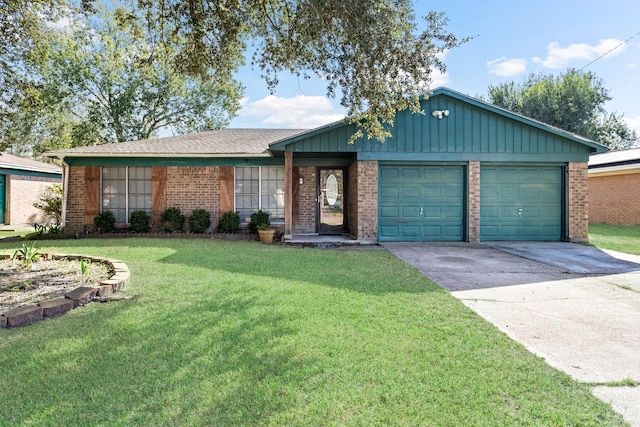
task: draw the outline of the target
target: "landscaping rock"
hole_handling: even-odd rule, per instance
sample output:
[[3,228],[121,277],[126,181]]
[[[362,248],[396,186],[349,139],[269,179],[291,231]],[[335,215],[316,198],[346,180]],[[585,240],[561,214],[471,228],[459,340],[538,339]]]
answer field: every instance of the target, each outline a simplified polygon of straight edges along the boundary
[[61,297],[50,300],[44,301],[38,304],[39,306],[43,308],[43,316],[46,318],[50,318],[58,316],[66,313],[74,308],[74,302],[73,300]]
[[6,316],[5,318],[3,314],[1,317],[0,315],[0,329],[2,328],[6,328],[7,326],[7,321]]
[[68,293],[64,296],[74,302],[74,308],[84,305],[93,300],[95,297],[98,289],[91,287],[79,287]]
[[25,306],[16,308],[4,313],[7,323],[7,327],[16,327],[28,325],[35,322],[39,321],[43,319],[43,311],[42,307],[36,306]]
[[98,291],[97,292],[96,297],[105,297],[111,295],[114,291],[113,287],[114,286],[106,284],[108,285],[102,285],[98,287]]

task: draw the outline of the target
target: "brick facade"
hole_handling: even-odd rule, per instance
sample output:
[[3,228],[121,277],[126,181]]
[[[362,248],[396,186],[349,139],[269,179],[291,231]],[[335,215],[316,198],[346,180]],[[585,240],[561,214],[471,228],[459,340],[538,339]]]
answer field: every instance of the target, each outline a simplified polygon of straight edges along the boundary
[[600,223],[629,226],[640,224],[640,170],[632,170],[615,174],[590,176],[588,180],[589,190],[589,222],[594,223]]
[[166,207],[179,207],[182,213],[187,217],[196,209],[205,209],[211,214],[212,228],[216,227],[218,223],[220,214],[220,187],[219,168],[216,166],[193,166],[185,167],[167,166],[166,183]]
[[468,164],[467,176],[468,188],[467,211],[468,224],[467,239],[469,242],[476,243],[480,240],[480,161],[470,161]]
[[44,189],[54,183],[61,183],[61,179],[52,177],[41,177],[22,175],[6,175],[6,186],[5,190],[6,194],[5,214],[4,223],[13,225],[31,223],[29,224],[49,222],[52,220],[42,210],[32,207]]
[[65,231],[75,232],[82,231],[84,227],[85,193],[85,167],[81,166],[69,167],[69,174],[67,190],[66,191],[67,195]]
[[378,161],[358,161],[357,164],[352,165],[350,169],[350,176],[350,180],[354,185],[350,185],[350,191],[355,193],[354,197],[357,203],[350,203],[350,232],[358,239],[363,242],[376,242],[378,235]]
[[303,177],[304,183],[298,187],[299,189],[297,216],[294,220],[292,225],[293,233],[316,233],[316,168],[312,166],[310,167],[300,167],[298,174]]
[[573,162],[568,164],[568,240],[572,242],[588,242],[589,209],[588,204],[589,197],[588,190],[588,166],[587,162]]

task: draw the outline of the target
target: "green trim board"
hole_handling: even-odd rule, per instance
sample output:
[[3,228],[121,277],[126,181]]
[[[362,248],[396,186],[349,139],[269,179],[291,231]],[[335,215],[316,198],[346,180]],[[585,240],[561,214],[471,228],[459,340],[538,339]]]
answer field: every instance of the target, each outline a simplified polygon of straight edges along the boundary
[[222,158],[210,157],[192,157],[170,158],[156,157],[158,158],[146,157],[66,157],[65,162],[70,166],[284,166],[284,160],[269,157],[243,158],[226,157]]
[[0,168],[0,174],[7,175],[12,175],[27,176],[47,178],[56,178],[61,179],[62,175],[62,172],[57,173],[53,172],[49,173],[45,172],[39,172],[23,170],[18,169]]

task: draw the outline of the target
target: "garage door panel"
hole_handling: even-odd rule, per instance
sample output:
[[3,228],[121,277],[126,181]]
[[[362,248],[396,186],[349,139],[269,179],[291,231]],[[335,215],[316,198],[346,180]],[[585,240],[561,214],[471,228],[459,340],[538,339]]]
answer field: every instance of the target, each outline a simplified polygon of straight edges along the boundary
[[[380,166],[379,199],[379,240],[386,241],[462,240],[464,236],[464,168],[460,166]],[[390,209],[394,205],[398,210]]]
[[481,166],[481,240],[560,240],[563,228],[563,167],[545,167]]

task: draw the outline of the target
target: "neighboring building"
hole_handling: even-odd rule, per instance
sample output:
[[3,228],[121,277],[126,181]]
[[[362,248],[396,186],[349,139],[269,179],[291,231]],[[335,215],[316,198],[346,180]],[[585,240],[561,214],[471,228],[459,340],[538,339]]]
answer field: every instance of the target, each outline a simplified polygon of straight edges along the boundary
[[164,208],[179,207],[187,216],[196,207],[210,211],[215,226],[222,212],[237,211],[245,222],[250,213],[260,208],[271,213],[272,223],[278,223],[288,239],[294,234],[319,233],[348,233],[362,242],[393,241],[448,241],[517,240],[584,241],[588,239],[587,164],[590,153],[604,152],[607,148],[586,139],[441,87],[422,103],[425,115],[398,112],[391,137],[383,143],[362,138],[351,144],[346,143],[356,128],[341,121],[312,130],[232,129],[173,137],[63,150],[47,154],[65,162],[65,226],[70,230],[82,230],[103,209],[113,210],[119,222],[126,222],[133,209],[146,209],[156,225]]
[[61,183],[62,169],[57,166],[0,152],[0,224],[13,225],[31,223],[50,222],[44,212],[34,207],[33,204],[42,190],[53,183]]
[[589,191],[589,219],[591,223],[601,223],[627,226],[640,224],[640,149],[630,149],[602,154],[592,155],[589,161],[588,171]]

